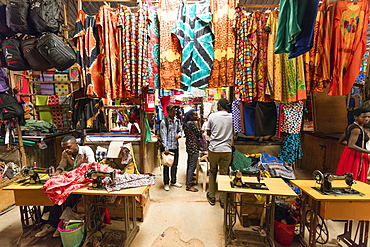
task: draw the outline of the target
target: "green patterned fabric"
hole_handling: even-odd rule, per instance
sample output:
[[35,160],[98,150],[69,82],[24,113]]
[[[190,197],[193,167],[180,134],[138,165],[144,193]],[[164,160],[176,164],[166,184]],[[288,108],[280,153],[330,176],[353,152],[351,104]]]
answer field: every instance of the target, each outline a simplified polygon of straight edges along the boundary
[[252,159],[248,157],[247,157],[242,153],[236,149],[234,150],[233,157],[234,155],[233,161],[231,165],[232,170],[242,170],[248,167],[252,164]]

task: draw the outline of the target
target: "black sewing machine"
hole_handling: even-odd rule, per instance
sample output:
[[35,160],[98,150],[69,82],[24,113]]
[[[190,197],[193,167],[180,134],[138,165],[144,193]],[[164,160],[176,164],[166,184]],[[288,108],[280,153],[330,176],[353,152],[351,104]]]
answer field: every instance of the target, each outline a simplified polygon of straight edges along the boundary
[[44,168],[37,167],[31,166],[26,166],[21,169],[21,175],[25,177],[29,176],[29,184],[41,184],[42,182],[40,178],[39,174],[47,174],[50,176],[54,174],[54,167]]
[[116,170],[114,170],[111,172],[109,172],[97,171],[93,169],[90,169],[86,171],[84,175],[85,179],[93,179],[92,183],[92,187],[88,189],[103,189],[103,184],[102,182],[103,178],[108,177],[109,177],[113,180],[115,179],[116,175]]
[[[262,178],[261,173],[261,171],[249,171],[238,170],[234,171],[230,171],[229,173],[229,177],[232,178],[233,175],[234,177],[235,178],[231,181],[230,182],[232,188],[238,187],[239,188],[257,189],[268,190],[268,189],[265,183],[261,183]],[[257,183],[253,182],[243,182],[242,179],[243,175],[246,176],[252,176],[257,177]]]
[[[325,194],[342,195],[357,194],[361,194],[361,193],[351,188],[352,185],[356,183],[353,178],[353,174],[351,173],[347,173],[343,175],[336,175],[329,173],[325,173],[324,175],[321,171],[317,170],[316,169],[313,173],[313,178],[317,184],[320,184],[320,192]],[[331,183],[335,180],[345,180],[345,182],[349,187],[345,188],[341,187],[333,187]]]

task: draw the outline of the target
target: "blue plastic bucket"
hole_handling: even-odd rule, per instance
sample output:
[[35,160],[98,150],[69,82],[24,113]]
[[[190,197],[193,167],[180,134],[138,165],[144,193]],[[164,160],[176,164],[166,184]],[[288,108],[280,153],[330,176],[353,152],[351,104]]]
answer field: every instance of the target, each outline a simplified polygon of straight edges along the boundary
[[85,222],[72,223],[68,224],[63,230],[63,221],[60,221],[58,225],[58,230],[59,230],[63,246],[66,247],[76,247],[80,246],[84,239],[85,229]]

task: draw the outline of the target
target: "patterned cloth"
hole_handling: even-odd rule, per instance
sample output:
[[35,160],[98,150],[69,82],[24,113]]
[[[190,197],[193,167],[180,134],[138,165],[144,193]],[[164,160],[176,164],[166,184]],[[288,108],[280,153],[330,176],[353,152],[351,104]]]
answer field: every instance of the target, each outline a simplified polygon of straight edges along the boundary
[[55,90],[55,94],[62,95],[66,95],[70,93],[70,88],[68,83],[54,83]]
[[179,0],[160,0],[158,7],[159,7],[158,11],[160,27],[160,81],[162,89],[173,89],[180,88],[181,76],[181,47],[178,39],[171,33],[177,17],[177,12],[179,5]]
[[241,113],[240,108],[241,102],[238,100],[234,100],[231,107],[232,113],[233,122],[234,132],[242,132],[241,121]]
[[182,79],[181,77],[182,88],[187,91],[192,91],[191,88],[194,87],[204,89],[208,86],[209,76],[210,76],[214,55],[213,45],[214,37],[211,25],[212,15],[208,1],[201,3],[189,4],[181,3],[179,8],[178,15],[173,32],[179,39],[182,49]]
[[261,154],[260,159],[258,166],[262,168],[270,173],[272,177],[280,177],[288,179],[296,179],[294,172],[294,171],[291,166],[290,166],[285,162],[280,159],[280,160],[276,157],[272,155],[268,154]]
[[299,134],[301,129],[303,113],[303,100],[298,102],[283,104],[282,105],[282,113],[280,117],[280,122],[281,130],[279,131],[291,134]]
[[183,128],[184,130],[186,140],[185,145],[186,143],[186,152],[189,154],[198,154],[199,152],[199,139],[202,138],[202,134],[201,130],[197,127],[194,121],[187,121],[189,122],[185,123]]
[[125,173],[123,174],[117,174],[115,179],[113,180],[109,177],[105,177],[103,180],[103,185],[108,192],[114,191],[118,191],[122,189],[138,187],[144,186],[153,185],[156,183],[156,177],[155,175],[151,173],[141,174],[133,174]]
[[63,204],[70,194],[74,191],[85,186],[87,184],[91,182],[91,180],[86,180],[84,175],[87,170],[92,169],[99,171],[107,172],[111,172],[115,170],[107,166],[94,163],[89,164],[85,163],[76,169],[66,173],[66,174],[50,177],[46,182],[43,187],[44,192],[50,199],[54,203],[59,205]]
[[77,63],[80,74],[81,81],[83,86],[86,90],[86,95],[95,95],[99,97],[103,97],[105,96],[103,80],[103,73],[101,64],[102,62],[99,53],[98,33],[97,28],[95,25],[96,21],[96,16],[91,16],[87,15],[81,10],[79,10],[76,18],[75,31],[73,37],[73,39],[77,48]]
[[160,88],[159,73],[160,58],[159,57],[160,48],[159,39],[160,35],[159,30],[159,22],[157,10],[157,7],[153,6],[150,6],[149,11],[149,18],[150,22],[149,27],[149,32],[148,57],[148,79],[149,87],[158,89]]
[[333,36],[332,40],[333,44],[332,51],[334,51],[333,58],[332,75],[332,79],[330,82],[329,95],[346,95],[350,92],[360,69],[361,59],[363,56],[366,49],[366,43],[369,18],[369,6],[368,1],[360,1],[355,3],[355,4],[349,1],[338,1],[335,8],[334,21]]
[[235,7],[239,5],[239,0],[211,0],[211,11],[213,15],[214,32],[215,36],[214,52],[215,56],[208,87],[211,88],[225,87],[230,86],[234,86],[234,76],[235,44],[235,33],[233,29],[233,20],[235,13]]
[[285,136],[279,155],[279,159],[290,164],[295,164],[298,159],[302,159],[303,154],[302,151],[301,143],[299,134],[289,134]]

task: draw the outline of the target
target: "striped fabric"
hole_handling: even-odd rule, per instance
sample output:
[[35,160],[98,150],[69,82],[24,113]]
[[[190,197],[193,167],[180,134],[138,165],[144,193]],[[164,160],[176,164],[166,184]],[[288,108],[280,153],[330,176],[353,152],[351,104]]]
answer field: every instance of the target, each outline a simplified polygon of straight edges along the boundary
[[178,38],[182,47],[182,77],[181,81],[183,90],[191,91],[191,86],[202,89],[207,88],[214,57],[214,51],[213,47],[214,37],[213,31],[211,26],[212,14],[211,14],[209,2],[201,2],[189,5],[182,2],[180,6],[176,23],[173,32]]

